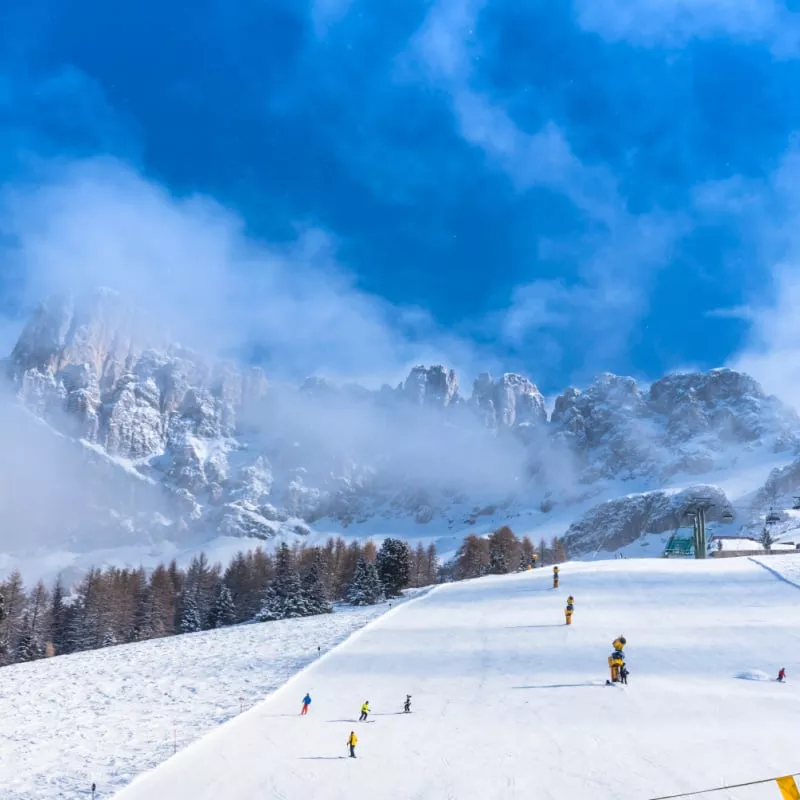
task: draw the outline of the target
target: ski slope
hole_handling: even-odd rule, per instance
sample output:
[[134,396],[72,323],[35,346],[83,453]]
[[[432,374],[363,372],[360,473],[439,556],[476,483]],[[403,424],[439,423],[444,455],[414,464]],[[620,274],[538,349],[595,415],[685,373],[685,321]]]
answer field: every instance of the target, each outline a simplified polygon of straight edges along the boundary
[[[424,800],[535,797],[540,800],[637,800],[800,771],[796,720],[800,719],[800,590],[751,560],[677,561],[653,559],[563,565],[560,590],[552,590],[549,569],[447,585],[386,614],[315,664],[263,703],[224,725],[118,793],[117,800],[244,800],[252,798],[355,800],[379,797]],[[611,640],[622,633],[628,638],[629,687],[604,686]],[[778,797],[774,783],[717,793],[712,797],[757,800]],[[577,602],[573,626],[563,625],[563,605],[570,592]],[[352,729],[359,735],[358,760],[346,758],[346,739]],[[362,701],[369,700],[375,712],[368,723],[355,722]],[[300,699],[308,689],[314,697],[310,715],[300,718]],[[758,678],[775,675],[782,665],[788,670],[788,684]],[[413,714],[399,714],[405,694],[413,694]],[[794,556],[769,561],[773,569],[786,567]]]
[[[389,603],[364,608],[338,607],[333,615],[237,626],[84,652],[0,668],[0,753],[0,799],[5,800],[63,800],[86,796],[93,781],[98,787],[97,799],[108,798],[142,772],[154,767],[211,730],[259,702],[316,659],[389,609]],[[408,590],[411,596],[424,590]]]

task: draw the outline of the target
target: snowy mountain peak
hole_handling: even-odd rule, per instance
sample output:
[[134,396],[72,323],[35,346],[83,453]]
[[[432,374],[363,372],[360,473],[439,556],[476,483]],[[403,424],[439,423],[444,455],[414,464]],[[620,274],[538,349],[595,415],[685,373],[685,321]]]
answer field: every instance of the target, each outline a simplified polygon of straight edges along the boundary
[[525,377],[512,373],[506,373],[499,379],[493,380],[489,373],[483,373],[473,382],[473,391],[470,403],[478,412],[486,425],[499,428],[512,428],[516,426],[544,425],[548,419],[543,397],[536,386]]
[[[416,365],[399,387],[377,390],[310,377],[298,388],[270,384],[262,369],[227,363],[209,364],[186,348],[163,343],[167,340],[118,294],[103,290],[85,296],[61,298],[42,304],[25,327],[5,367],[18,399],[38,417],[120,470],[124,481],[141,481],[166,493],[168,511],[159,510],[156,532],[185,531],[201,539],[220,534],[265,538],[304,531],[321,520],[344,526],[391,519],[395,525],[431,524],[445,530],[464,530],[488,510],[517,515],[521,509],[570,505],[576,498],[610,491],[621,480],[656,490],[678,475],[697,476],[713,473],[746,451],[798,451],[798,416],[764,393],[752,378],[727,370],[666,376],[643,392],[633,378],[603,373],[585,389],[569,388],[557,398],[549,421],[543,396],[531,380],[516,373],[477,376],[468,403],[460,394],[456,371],[443,365]],[[146,512],[132,519],[111,499],[106,514],[125,528],[126,539],[152,536]]]
[[459,401],[458,383],[455,371],[440,365],[428,367],[418,365],[413,367],[408,376],[402,385],[402,393],[404,397],[415,405],[445,408],[455,404]]

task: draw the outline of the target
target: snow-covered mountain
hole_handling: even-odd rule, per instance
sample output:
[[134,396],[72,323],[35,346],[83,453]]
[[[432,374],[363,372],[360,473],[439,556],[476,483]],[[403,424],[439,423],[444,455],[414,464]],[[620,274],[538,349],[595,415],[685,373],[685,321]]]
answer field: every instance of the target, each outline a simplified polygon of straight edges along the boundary
[[[454,371],[442,365],[414,367],[401,383],[375,390],[310,378],[298,387],[270,381],[260,368],[208,362],[195,353],[171,342],[168,333],[111,290],[99,290],[87,296],[57,298],[40,305],[3,365],[10,389],[28,417],[72,454],[43,457],[66,484],[83,482],[82,471],[102,478],[80,509],[64,515],[74,546],[105,547],[161,539],[203,541],[219,535],[267,540],[279,535],[308,535],[313,529],[374,532],[389,524],[411,536],[458,535],[477,525],[521,518],[530,533],[561,519],[558,535],[589,506],[616,496],[710,481],[733,464],[778,455],[785,465],[798,455],[800,419],[746,375],[727,370],[670,375],[645,388],[632,379],[603,373],[586,389],[569,388],[556,398],[551,416],[537,385],[519,374],[479,375],[464,393]],[[586,523],[569,532],[573,554],[595,548],[598,532]],[[640,528],[636,511],[613,540],[623,546]],[[41,487],[39,502],[49,505],[53,475]]]

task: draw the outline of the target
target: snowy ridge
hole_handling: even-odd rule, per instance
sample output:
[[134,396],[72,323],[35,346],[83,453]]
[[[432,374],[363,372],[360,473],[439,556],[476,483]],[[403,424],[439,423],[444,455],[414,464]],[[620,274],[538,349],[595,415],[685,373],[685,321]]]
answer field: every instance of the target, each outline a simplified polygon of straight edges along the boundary
[[[69,441],[80,442],[89,462],[102,460],[110,489],[93,497],[92,508],[80,508],[65,538],[60,514],[42,521],[38,540],[47,551],[68,546],[73,556],[141,544],[145,561],[155,550],[191,551],[218,538],[264,542],[342,532],[359,538],[393,532],[407,539],[425,538],[452,552],[465,533],[507,523],[534,537],[561,535],[592,505],[626,494],[692,487],[701,477],[718,485],[724,473],[773,457],[781,467],[797,457],[800,423],[795,413],[764,393],[753,379],[729,370],[666,376],[643,391],[633,379],[604,373],[585,390],[569,388],[556,399],[551,417],[536,384],[519,374],[479,375],[466,398],[454,371],[442,365],[415,367],[399,385],[373,390],[310,378],[298,388],[270,382],[259,368],[209,362],[176,343],[116,293],[100,290],[87,296],[56,298],[44,303],[25,328],[4,369],[17,401]],[[9,562],[35,557],[32,547],[9,545]],[[80,471],[47,454],[62,475]],[[573,535],[577,554],[595,546]],[[41,493],[41,484],[17,493]],[[19,437],[19,450],[30,449],[24,437]]]

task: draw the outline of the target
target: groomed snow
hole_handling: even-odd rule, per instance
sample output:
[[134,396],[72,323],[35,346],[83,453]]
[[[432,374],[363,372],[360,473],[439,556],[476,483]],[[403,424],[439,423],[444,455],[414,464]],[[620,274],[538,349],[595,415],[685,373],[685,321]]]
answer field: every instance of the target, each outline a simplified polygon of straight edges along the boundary
[[[93,781],[98,785],[97,799],[109,797],[138,774],[171,757],[176,743],[179,750],[219,725],[253,706],[317,658],[317,647],[324,653],[388,610],[388,604],[358,609],[345,607],[330,616],[239,626],[80,653],[0,669],[0,718],[3,730],[0,763],[0,799],[5,800],[45,800],[84,797]],[[312,681],[302,691],[316,689]]]
[[[800,592],[751,559],[696,561],[630,560],[563,565],[560,590],[552,590],[549,569],[444,586],[380,619],[260,705],[223,726],[118,793],[117,800],[243,800],[253,798],[356,800],[379,797],[424,800],[535,797],[539,800],[635,800],[785,774],[797,769],[797,721],[800,717]],[[628,638],[629,687],[604,686],[611,640],[622,633]],[[778,795],[774,783],[714,795],[731,800],[766,800]],[[359,734],[358,761],[346,759],[345,741],[353,728]],[[741,674],[774,676],[785,665],[790,682],[741,680]],[[570,592],[576,601],[573,627],[563,625],[563,605]],[[360,705],[367,698],[374,709],[373,724],[355,722]],[[298,716],[300,698],[310,688],[314,700],[309,717]],[[399,714],[405,693],[413,694],[414,714]],[[770,558],[772,568],[787,569],[793,556]]]

